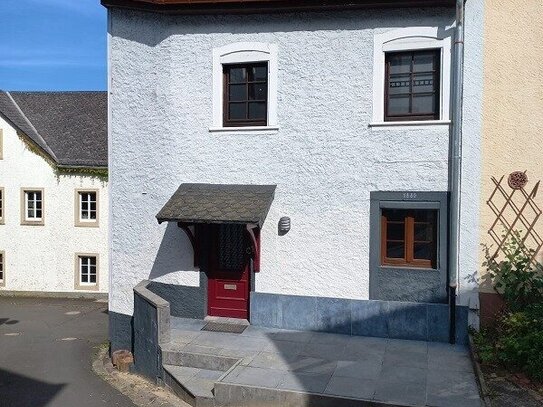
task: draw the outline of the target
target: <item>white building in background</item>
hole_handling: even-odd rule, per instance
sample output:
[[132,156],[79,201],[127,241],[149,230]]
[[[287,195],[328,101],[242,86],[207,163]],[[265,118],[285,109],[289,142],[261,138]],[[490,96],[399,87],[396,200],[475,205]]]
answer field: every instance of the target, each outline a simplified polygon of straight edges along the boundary
[[108,292],[108,252],[107,248],[108,224],[107,145],[107,92],[0,92],[0,292],[46,292],[83,295]]

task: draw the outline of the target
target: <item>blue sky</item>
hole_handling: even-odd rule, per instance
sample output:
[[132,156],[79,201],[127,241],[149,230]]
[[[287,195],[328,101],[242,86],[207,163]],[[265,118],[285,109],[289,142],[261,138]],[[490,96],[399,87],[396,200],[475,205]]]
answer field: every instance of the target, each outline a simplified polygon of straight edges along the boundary
[[106,9],[100,5],[100,0],[0,0],[0,13],[2,17],[0,41],[0,89],[5,90],[105,90],[107,86]]

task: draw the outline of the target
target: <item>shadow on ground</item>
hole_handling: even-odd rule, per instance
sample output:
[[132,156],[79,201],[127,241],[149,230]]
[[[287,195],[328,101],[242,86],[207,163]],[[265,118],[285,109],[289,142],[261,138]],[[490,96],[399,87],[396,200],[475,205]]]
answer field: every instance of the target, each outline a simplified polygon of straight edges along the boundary
[[40,407],[48,405],[55,396],[64,388],[65,384],[53,384],[38,380],[6,370],[0,369],[0,406],[27,406]]

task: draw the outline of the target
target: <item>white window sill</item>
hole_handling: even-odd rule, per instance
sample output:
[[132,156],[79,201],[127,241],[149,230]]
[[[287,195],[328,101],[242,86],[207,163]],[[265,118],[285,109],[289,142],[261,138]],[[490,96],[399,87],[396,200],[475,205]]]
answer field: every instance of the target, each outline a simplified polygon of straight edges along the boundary
[[420,120],[418,121],[400,121],[392,122],[394,121],[380,122],[373,122],[369,123],[369,127],[383,128],[404,127],[412,127],[425,126],[423,127],[432,126],[447,126],[451,124],[451,120]]
[[208,131],[214,133],[237,134],[243,133],[258,134],[270,134],[275,133],[279,130],[279,126],[246,126],[244,127],[210,127]]

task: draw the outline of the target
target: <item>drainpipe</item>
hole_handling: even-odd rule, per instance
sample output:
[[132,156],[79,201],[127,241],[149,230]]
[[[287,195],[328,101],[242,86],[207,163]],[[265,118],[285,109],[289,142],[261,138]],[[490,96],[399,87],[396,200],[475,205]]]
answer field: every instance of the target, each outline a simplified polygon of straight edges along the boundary
[[456,19],[454,49],[454,57],[452,115],[452,123],[450,133],[451,138],[450,145],[450,181],[449,256],[449,280],[448,284],[449,294],[449,337],[450,343],[455,343],[456,321],[456,304],[459,258],[460,236],[461,190],[462,139],[462,111],[463,89],[464,37],[464,0],[456,0]]

